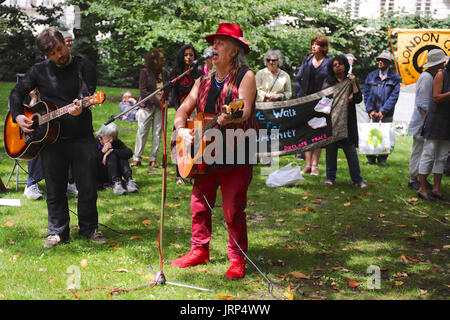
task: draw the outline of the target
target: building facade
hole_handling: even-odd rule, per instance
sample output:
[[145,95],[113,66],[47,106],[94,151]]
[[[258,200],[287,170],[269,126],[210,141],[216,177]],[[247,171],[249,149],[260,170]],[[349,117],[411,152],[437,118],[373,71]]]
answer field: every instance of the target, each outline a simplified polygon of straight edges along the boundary
[[378,18],[382,13],[392,11],[403,11],[409,14],[414,14],[418,13],[425,14],[431,14],[433,18],[440,19],[447,18],[450,14],[450,0],[337,0],[330,5],[330,7],[334,7],[345,8],[346,12],[353,18]]
[[[38,17],[39,15],[37,11],[33,6],[40,6],[42,5],[49,8],[57,4],[65,3],[65,0],[6,0],[2,5],[11,6],[16,6],[20,8],[20,10],[29,16],[34,17]],[[79,29],[81,16],[78,6],[71,6],[63,6],[63,15],[60,23],[66,29],[73,34],[73,29]],[[43,30],[46,26],[34,26],[37,33]]]

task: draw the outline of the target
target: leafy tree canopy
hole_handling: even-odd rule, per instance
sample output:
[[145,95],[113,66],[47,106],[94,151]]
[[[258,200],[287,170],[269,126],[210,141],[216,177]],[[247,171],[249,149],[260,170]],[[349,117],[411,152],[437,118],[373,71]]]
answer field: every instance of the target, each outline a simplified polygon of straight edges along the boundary
[[273,20],[280,17],[297,15],[300,11],[307,16],[317,16],[322,10],[320,1],[292,0],[266,1],[256,0],[242,1],[238,0],[220,1],[209,0],[187,1],[174,0],[168,1],[153,0],[149,1],[85,0],[74,0],[73,3],[85,7],[84,16],[95,16],[96,20],[90,28],[97,30],[104,36],[97,44],[102,60],[108,61],[112,73],[125,67],[141,65],[143,56],[150,48],[158,47],[164,50],[169,60],[174,58],[180,46],[184,43],[191,43],[201,53],[209,45],[204,39],[206,34],[215,33],[220,22],[233,22],[238,24],[243,28],[245,38],[250,42],[252,50],[248,58],[252,67],[258,69],[262,66],[262,57],[268,48],[279,48],[285,56],[286,65],[299,64],[309,49],[309,42],[312,35],[318,33],[323,33],[325,29],[317,28],[311,25],[306,28],[298,28],[287,25],[281,25],[276,28],[272,25]]
[[[164,51],[170,66],[182,44],[191,42],[200,54],[208,45],[204,38],[208,34],[215,33],[220,22],[235,22],[243,28],[245,38],[250,42],[251,48],[248,58],[251,68],[256,71],[263,67],[263,55],[270,48],[279,49],[284,56],[285,63],[283,67],[293,77],[302,61],[310,50],[310,39],[317,34],[324,34],[329,38],[330,46],[329,55],[352,52],[358,60],[354,70],[360,79],[364,79],[367,73],[375,68],[374,57],[384,49],[390,49],[387,27],[396,28],[450,28],[450,18],[441,20],[433,19],[429,16],[413,15],[397,12],[389,12],[377,19],[352,19],[341,9],[328,9],[329,0],[230,0],[226,1],[214,0],[185,1],[181,0],[133,0],[129,1],[113,0],[69,0],[70,4],[79,6],[82,14],[81,29],[75,29],[74,53],[85,57],[98,64],[99,84],[104,85],[128,87],[136,87],[143,58],[148,50],[154,47],[159,47]],[[4,71],[2,79],[12,79],[13,74],[25,71],[39,54],[34,45],[35,34],[31,25],[38,23],[58,26],[58,18],[62,11],[57,7],[50,9],[40,8],[44,18],[38,21],[24,15],[16,8],[2,6],[0,2],[0,71]]]

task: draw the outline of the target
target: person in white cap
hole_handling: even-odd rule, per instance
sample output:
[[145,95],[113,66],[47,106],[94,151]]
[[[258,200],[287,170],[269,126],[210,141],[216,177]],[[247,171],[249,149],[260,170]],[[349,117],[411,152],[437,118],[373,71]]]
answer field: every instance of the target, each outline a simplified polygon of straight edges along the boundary
[[[427,200],[433,200],[450,201],[450,198],[443,195],[440,189],[441,181],[448,153],[450,150],[450,83],[449,79],[450,71],[450,65],[448,62],[446,68],[435,75],[433,83],[433,99],[434,103],[431,103],[425,117],[424,124],[421,133],[425,140],[419,166],[419,172],[420,188],[418,192],[418,197]],[[426,67],[438,66],[442,68],[444,64],[450,58],[440,49],[433,49],[428,53],[427,58],[428,62],[423,66]],[[433,187],[430,195],[427,193],[426,182],[426,177],[433,171]]]
[[[399,96],[401,78],[391,66],[393,57],[388,51],[384,50],[380,55],[376,57],[378,69],[370,73],[367,77],[365,81],[363,93],[366,110],[370,118],[375,121],[392,122],[395,106]],[[386,166],[386,162],[388,155],[372,155],[367,156],[368,164],[376,164],[377,159],[380,166]]]
[[[433,80],[438,70],[443,68],[443,65],[446,60],[444,52],[439,49],[434,49],[429,51],[427,57],[427,63],[422,67],[427,70],[422,72],[416,84],[415,97],[415,103],[414,110],[409,123],[408,130],[408,134],[413,137],[413,142],[409,164],[410,174],[410,180],[408,183],[408,188],[418,191],[420,187],[420,183],[418,179],[419,165],[423,149],[424,139],[421,134],[425,116],[430,107],[433,103]],[[430,189],[431,185],[426,181],[426,184]]]

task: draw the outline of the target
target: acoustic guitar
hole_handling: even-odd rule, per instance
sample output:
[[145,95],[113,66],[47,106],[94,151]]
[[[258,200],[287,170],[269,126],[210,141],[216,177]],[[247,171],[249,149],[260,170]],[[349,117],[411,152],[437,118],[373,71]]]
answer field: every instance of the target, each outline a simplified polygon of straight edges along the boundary
[[[4,130],[4,140],[6,152],[10,158],[21,160],[32,160],[37,156],[44,146],[55,142],[59,136],[60,128],[60,123],[57,121],[51,121],[67,113],[72,104],[59,108],[52,104],[40,101],[30,108],[24,108],[24,115],[28,118],[33,121],[33,127],[34,131],[26,134],[14,120],[10,111],[8,113],[5,121]],[[82,107],[90,107],[90,106],[103,103],[105,99],[105,95],[102,91],[95,94],[84,98],[80,102]]]
[[188,119],[187,122],[187,128],[193,129],[192,135],[194,136],[194,140],[193,144],[186,143],[181,137],[177,137],[176,142],[177,167],[182,178],[191,178],[197,175],[205,173],[207,165],[201,160],[207,145],[213,141],[207,141],[205,134],[206,131],[216,126],[219,115],[223,113],[229,113],[233,119],[242,117],[244,104],[243,99],[235,99],[227,107],[226,105],[224,111],[218,114],[206,113],[198,113],[194,120]]

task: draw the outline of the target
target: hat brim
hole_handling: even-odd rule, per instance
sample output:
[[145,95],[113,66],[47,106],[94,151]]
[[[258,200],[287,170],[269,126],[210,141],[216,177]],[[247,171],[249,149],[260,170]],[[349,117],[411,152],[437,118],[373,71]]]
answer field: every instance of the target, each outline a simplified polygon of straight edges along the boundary
[[449,60],[450,57],[448,56],[446,57],[444,57],[440,60],[436,62],[433,62],[427,63],[422,66],[422,68],[429,68],[440,64],[445,62]]
[[206,41],[207,41],[211,44],[213,44],[214,38],[217,36],[224,36],[229,37],[234,39],[243,47],[246,54],[250,52],[250,48],[249,44],[244,38],[236,37],[232,35],[224,33],[214,33],[216,34],[212,34],[205,37]]

